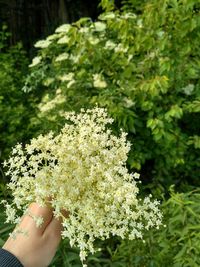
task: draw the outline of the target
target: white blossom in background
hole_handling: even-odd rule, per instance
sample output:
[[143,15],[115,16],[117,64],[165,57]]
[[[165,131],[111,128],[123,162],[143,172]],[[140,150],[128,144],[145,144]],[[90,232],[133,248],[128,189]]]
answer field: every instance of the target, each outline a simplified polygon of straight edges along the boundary
[[138,19],[137,22],[138,27],[141,28],[143,27],[143,23],[142,19]]
[[89,32],[90,28],[89,30],[89,27],[81,27],[79,30],[80,33],[85,33],[85,34]]
[[51,41],[49,40],[41,40],[37,42],[36,42],[34,46],[37,48],[47,48],[51,43]]
[[55,97],[54,98],[50,100],[48,95],[47,94],[41,103],[40,103],[38,107],[41,112],[41,113],[45,113],[50,111],[56,107],[56,106],[65,102],[66,100],[65,95],[64,97],[61,93],[57,93]]
[[128,97],[124,97],[123,100],[126,107],[129,108],[135,105],[135,102],[131,99]]
[[51,34],[53,35],[49,35],[46,39],[46,40],[51,41],[56,40],[54,39],[58,39],[59,35],[57,34]]
[[69,88],[74,84],[77,82],[73,79],[74,80],[69,81],[67,84],[67,88]]
[[128,47],[124,47],[124,45],[120,43],[115,47],[114,51],[117,52],[121,52],[126,53],[128,51]]
[[108,40],[105,45],[105,48],[111,50],[113,49],[118,45],[116,44],[112,41]]
[[55,58],[56,63],[57,62],[61,61],[66,60],[69,58],[69,54],[65,52],[66,53],[63,53],[59,55]]
[[62,82],[71,81],[74,79],[74,73],[73,72],[69,72],[69,73],[63,75],[59,77],[59,81],[60,79]]
[[137,15],[133,13],[125,13],[125,14],[121,16],[121,18],[128,19],[136,19],[137,17]]
[[91,37],[88,37],[88,41],[93,45],[95,45],[99,43],[100,41],[100,39],[93,36],[89,36]]
[[43,83],[45,86],[49,86],[51,84],[55,81],[55,79],[51,77],[49,77],[45,79]]
[[72,60],[74,64],[75,62],[75,64],[79,62],[80,56],[81,55],[76,55],[70,54],[69,60],[70,58],[71,62]]
[[61,80],[63,82],[67,82],[68,83],[67,88],[71,87],[71,84],[72,86],[75,82],[74,75],[74,73],[70,72],[70,73],[62,75],[63,76],[58,77],[60,81]]
[[107,83],[106,82],[103,78],[101,74],[93,74],[93,83],[94,87],[99,88],[103,88],[107,87]]
[[128,62],[130,62],[132,60],[133,56],[133,54],[129,54],[131,55],[128,55]]
[[59,44],[68,44],[70,40],[71,39],[67,36],[64,36],[60,38],[57,42]]
[[108,12],[100,15],[101,20],[103,20],[114,19],[116,16],[117,15],[113,12]]
[[188,84],[186,87],[182,88],[183,92],[187,95],[191,95],[193,92],[195,87],[194,84]]
[[54,31],[57,33],[65,33],[69,32],[69,30],[73,27],[69,24],[64,24],[60,26]]
[[42,57],[40,56],[38,56],[34,58],[33,57],[32,62],[29,66],[29,67],[33,67],[37,65],[41,62]]
[[100,31],[105,31],[106,27],[106,24],[102,22],[94,22],[94,25],[95,31],[102,32]]
[[[23,149],[20,143],[13,149],[11,158],[3,164],[8,168],[7,175],[11,176],[11,182],[7,185],[13,195],[13,201],[11,205],[5,204],[7,213],[7,222],[16,222],[20,220],[15,210],[21,210],[26,212],[27,208],[33,200],[44,206],[47,199],[51,199],[49,201],[54,210],[54,217],[63,217],[63,224],[62,237],[70,239],[70,245],[80,247],[80,257],[83,264],[89,252],[93,253],[97,250],[94,246],[94,242],[97,238],[103,240],[112,236],[117,236],[130,239],[142,238],[144,230],[154,227],[160,227],[162,215],[159,210],[159,202],[156,200],[151,200],[151,196],[147,197],[142,201],[138,196],[138,189],[136,179],[140,178],[138,174],[130,174],[126,167],[127,156],[130,149],[130,143],[126,141],[126,133],[122,132],[118,137],[113,135],[111,130],[106,126],[114,121],[109,118],[105,109],[96,107],[90,110],[83,110],[78,114],[71,112],[66,113],[65,116],[67,122],[59,134],[56,136],[51,132],[46,135],[41,135],[34,139]],[[69,213],[69,217],[65,218],[61,212],[66,209]],[[41,225],[41,217],[37,224]]]

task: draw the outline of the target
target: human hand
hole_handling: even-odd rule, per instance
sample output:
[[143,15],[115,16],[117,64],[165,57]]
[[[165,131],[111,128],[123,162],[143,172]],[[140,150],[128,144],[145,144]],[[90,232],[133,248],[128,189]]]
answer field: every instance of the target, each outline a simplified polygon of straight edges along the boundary
[[[24,267],[45,267],[49,265],[55,254],[58,246],[61,239],[61,232],[62,228],[61,221],[53,217],[53,213],[51,208],[45,207],[41,207],[36,203],[32,203],[28,208],[29,213],[24,215],[20,223],[17,227],[18,231],[16,238],[10,237],[6,242],[3,247],[6,250],[10,252],[17,257]],[[33,217],[42,217],[45,221],[38,227],[36,226],[36,222],[34,221]],[[26,232],[29,234],[20,233],[20,231]]]

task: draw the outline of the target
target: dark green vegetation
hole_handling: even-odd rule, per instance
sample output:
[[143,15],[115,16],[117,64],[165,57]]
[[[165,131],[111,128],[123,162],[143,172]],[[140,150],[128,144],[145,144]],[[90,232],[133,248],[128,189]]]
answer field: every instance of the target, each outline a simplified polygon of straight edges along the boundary
[[15,45],[10,47],[8,44],[9,33],[8,35],[6,26],[3,26],[0,32],[0,38],[1,36],[0,45],[0,111],[0,157],[1,161],[7,157],[11,147],[18,142],[23,142],[21,141],[27,140],[28,134],[27,128],[28,124],[28,118],[30,117],[31,109],[29,110],[28,108],[30,100],[30,97],[21,90],[25,80],[25,76],[27,72],[28,60],[25,52],[22,48],[21,42]]
[[[38,51],[39,62],[33,66],[27,75],[27,57],[19,43],[12,48],[7,45],[6,29],[1,32],[0,77],[0,128],[1,160],[6,158],[12,145],[18,142],[26,142],[33,136],[51,129],[57,131],[64,124],[59,112],[67,110],[78,110],[82,107],[91,107],[97,104],[108,109],[115,122],[113,129],[116,133],[120,127],[128,131],[128,138],[133,144],[128,163],[130,171],[140,171],[143,184],[142,192],[149,192],[161,200],[164,217],[163,222],[166,226],[157,231],[152,231],[145,234],[145,244],[141,241],[124,241],[112,239],[102,243],[102,251],[88,259],[89,266],[108,266],[147,267],[167,266],[182,267],[200,266],[200,257],[199,253],[200,241],[199,229],[200,225],[199,193],[200,179],[200,122],[199,118],[200,106],[200,2],[195,0],[151,0],[141,1],[135,0],[123,1],[121,10],[115,8],[112,1],[102,0],[103,9],[107,11],[99,17],[100,24],[93,24],[90,19],[82,19],[72,25],[69,30],[63,30],[48,38],[51,42]],[[80,266],[77,251],[63,242],[51,266]],[[5,239],[8,230],[3,224],[0,228],[1,239]],[[6,193],[2,181],[0,197],[4,198]],[[65,37],[64,42],[58,40]],[[171,184],[175,187],[169,190]],[[20,90],[24,85],[24,91]]]

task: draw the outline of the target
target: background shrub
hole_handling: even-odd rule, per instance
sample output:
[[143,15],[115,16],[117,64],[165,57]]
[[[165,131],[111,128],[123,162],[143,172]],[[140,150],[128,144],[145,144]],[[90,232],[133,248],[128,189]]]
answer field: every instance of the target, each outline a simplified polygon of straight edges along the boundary
[[[120,10],[115,8],[115,1],[102,0],[101,5],[105,11],[95,23],[89,18],[84,18],[75,23],[59,27],[54,34],[37,43],[38,53],[31,65],[30,71],[24,85],[24,78],[26,74],[27,59],[21,46],[9,47],[7,41],[8,34],[5,28],[0,33],[1,38],[0,47],[0,124],[1,160],[7,156],[12,145],[20,141],[25,142],[34,135],[52,130],[57,131],[63,126],[62,112],[70,110],[78,110],[82,107],[92,107],[97,104],[108,109],[111,116],[115,118],[114,130],[117,134],[118,128],[123,128],[128,132],[128,136],[133,145],[128,162],[130,170],[139,170],[143,181],[142,190],[148,190],[161,199],[166,227],[158,231],[152,231],[145,236],[146,242],[110,239],[101,244],[102,251],[89,257],[87,265],[96,267],[103,266],[143,267],[172,266],[176,267],[200,266],[199,243],[199,199],[200,139],[199,135],[200,89],[199,75],[200,71],[200,49],[199,45],[200,33],[200,4],[194,0],[123,0]],[[51,266],[80,267],[78,252],[65,241],[61,245]],[[4,242],[12,226],[3,226],[4,215],[0,212],[0,245]],[[0,184],[0,198],[9,198],[4,186]],[[170,184],[175,184],[178,191],[183,193],[167,192]],[[23,84],[24,92],[19,91]]]
[[158,267],[162,266],[165,267],[171,266],[175,267],[186,266],[192,266],[196,267],[200,265],[200,259],[199,246],[200,236],[198,230],[200,226],[199,224],[200,212],[198,203],[200,196],[198,189],[188,193],[175,193],[171,189],[171,197],[163,204],[164,218],[166,226],[161,232],[157,231],[152,231],[150,234],[148,233],[145,239],[145,244],[141,241],[136,241],[132,242],[128,241],[122,242],[115,253],[113,253],[113,258],[122,262],[124,262],[124,266],[151,266]]
[[35,116],[34,109],[34,103],[37,103],[38,96],[34,96],[34,93],[25,94],[22,90],[27,72],[28,66],[28,59],[25,52],[22,47],[21,42],[15,45],[10,47],[9,44],[8,39],[10,35],[7,31],[5,24],[0,32],[0,162],[7,158],[11,148],[13,146],[18,142],[25,142],[34,134],[34,130],[31,126],[29,121],[30,117]]
[[102,1],[102,5],[106,11],[99,18],[98,22],[93,22],[88,18],[84,18],[75,23],[64,25],[58,28],[53,35],[48,36],[46,40],[39,41],[35,46],[39,48],[38,55],[33,61],[31,71],[24,88],[25,91],[37,90],[38,86],[43,86],[44,96],[38,107],[40,121],[35,120],[36,125],[40,124],[41,131],[52,129],[57,130],[63,123],[62,112],[66,110],[78,110],[82,107],[90,107],[96,104],[107,108],[110,114],[116,121],[115,129],[124,128],[129,134],[129,138],[133,144],[128,163],[131,169],[141,170],[143,180],[148,182],[153,181],[166,187],[173,183],[178,184],[188,182],[199,185],[199,174],[198,170],[200,166],[199,155],[200,142],[199,131],[200,92],[199,75],[199,60],[200,50],[199,46],[200,30],[199,4],[194,1],[164,1],[150,0],[145,2],[137,1],[126,1],[121,11],[115,11],[111,1]]

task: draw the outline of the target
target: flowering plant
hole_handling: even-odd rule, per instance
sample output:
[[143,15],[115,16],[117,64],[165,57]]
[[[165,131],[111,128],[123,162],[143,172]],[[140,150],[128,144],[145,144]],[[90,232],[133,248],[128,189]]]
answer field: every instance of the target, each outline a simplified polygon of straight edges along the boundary
[[[26,211],[29,204],[34,201],[44,206],[48,198],[53,208],[55,217],[63,216],[63,229],[62,234],[63,238],[69,238],[71,246],[75,245],[80,248],[80,257],[83,263],[89,251],[95,253],[94,242],[97,239],[106,239],[111,235],[129,239],[142,238],[142,231],[151,227],[159,227],[161,224],[161,214],[158,207],[159,201],[151,201],[150,197],[146,197],[143,201],[137,197],[138,193],[138,187],[135,179],[140,178],[137,173],[132,174],[128,173],[126,166],[127,155],[130,149],[130,143],[126,141],[126,133],[122,132],[119,137],[112,134],[111,130],[106,126],[114,121],[109,118],[105,109],[96,107],[92,109],[83,110],[78,114],[70,112],[64,114],[67,122],[59,134],[55,137],[52,132],[46,135],[41,135],[26,145],[24,149],[20,143],[13,148],[12,156],[4,165],[8,167],[7,175],[11,175],[11,182],[7,185],[11,190],[14,197],[12,204],[6,204],[7,220],[13,222],[17,223],[20,219],[15,210]],[[69,217],[65,218],[62,214],[63,208],[69,212]]]
[[96,103],[101,107],[106,107],[109,113],[115,120],[116,128],[123,128],[129,135],[132,146],[129,154],[128,165],[130,169],[143,172],[147,180],[157,184],[158,182],[162,185],[153,192],[159,195],[164,192],[166,188],[180,180],[187,183],[187,178],[195,184],[200,181],[199,177],[200,161],[195,160],[199,158],[200,138],[200,128],[192,126],[199,125],[200,100],[199,57],[200,52],[199,39],[200,24],[199,19],[199,9],[195,0],[167,1],[164,5],[162,0],[135,1],[124,0],[120,9],[115,9],[115,0],[100,0],[104,12],[94,21],[89,18],[82,18],[76,22],[59,26],[54,32],[43,40],[38,41],[35,45],[38,51],[36,57],[30,65],[30,73],[27,77],[23,90],[27,92],[36,90],[36,95],[44,94],[38,105],[37,116],[30,121],[36,129],[55,129],[63,125],[63,119],[60,115],[60,111],[78,110],[82,107],[91,108]]

